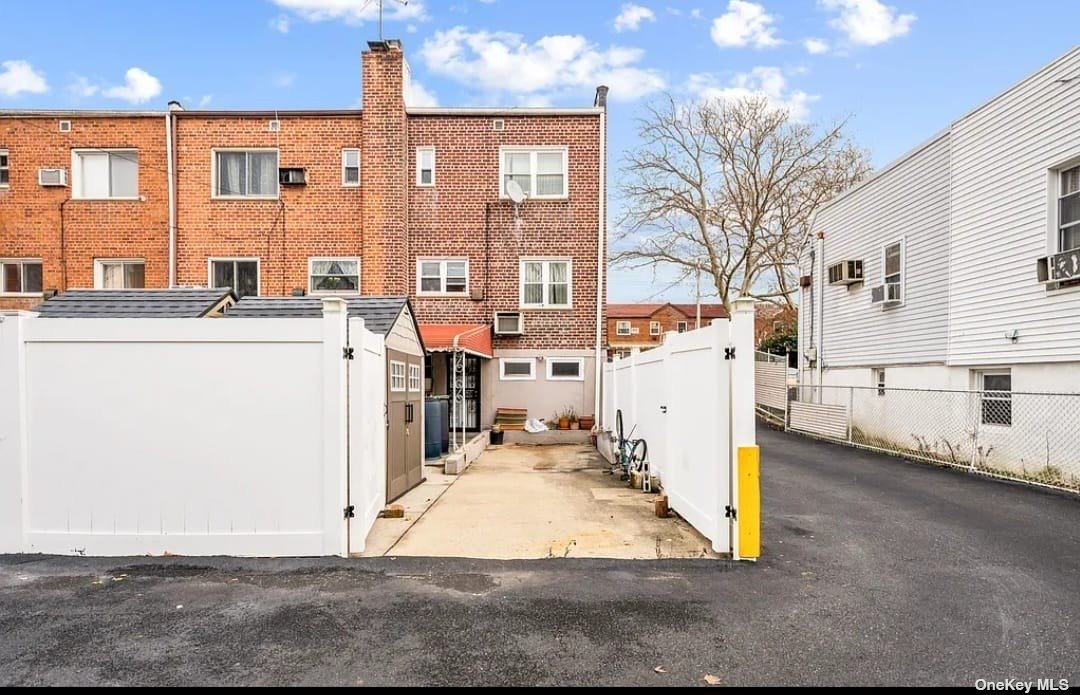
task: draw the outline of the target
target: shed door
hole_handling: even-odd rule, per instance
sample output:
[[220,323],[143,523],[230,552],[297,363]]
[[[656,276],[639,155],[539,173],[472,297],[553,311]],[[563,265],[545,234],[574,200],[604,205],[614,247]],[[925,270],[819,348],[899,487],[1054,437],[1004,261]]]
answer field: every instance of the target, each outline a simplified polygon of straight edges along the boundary
[[422,481],[422,440],[423,436],[422,409],[422,399],[423,371],[422,358],[397,351],[387,349],[387,502],[399,497]]

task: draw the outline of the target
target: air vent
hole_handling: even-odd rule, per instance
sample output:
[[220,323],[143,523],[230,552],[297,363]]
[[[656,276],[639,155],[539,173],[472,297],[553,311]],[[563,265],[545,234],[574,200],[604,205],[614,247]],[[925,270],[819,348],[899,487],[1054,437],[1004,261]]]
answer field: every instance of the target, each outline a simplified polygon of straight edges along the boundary
[[521,312],[496,312],[494,331],[496,335],[523,335],[522,317]]
[[302,168],[279,168],[279,183],[282,185],[306,185],[306,171]]
[[505,120],[501,119],[495,119],[492,123],[494,131],[499,132],[505,131],[506,125]]
[[70,133],[72,130],[72,122],[68,120],[60,120],[59,123],[59,131],[62,133]]
[[281,129],[281,124],[280,120],[270,120],[268,126],[269,132],[279,132]]
[[66,170],[61,168],[49,169],[44,168],[39,170],[38,175],[38,181],[41,186],[52,187],[67,186],[67,174]]

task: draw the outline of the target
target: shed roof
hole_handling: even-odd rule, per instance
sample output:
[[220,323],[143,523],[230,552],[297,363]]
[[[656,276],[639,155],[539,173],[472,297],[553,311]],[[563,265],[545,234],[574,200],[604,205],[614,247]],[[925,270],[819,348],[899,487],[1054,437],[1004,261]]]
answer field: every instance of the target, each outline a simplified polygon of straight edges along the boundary
[[[323,302],[321,297],[306,296],[302,297],[244,297],[226,312],[226,317],[250,318],[255,317],[303,318],[314,318],[321,317],[323,313]],[[346,303],[349,317],[358,317],[364,319],[364,325],[368,330],[385,336],[392,328],[403,311],[408,307],[415,323],[415,315],[406,296],[355,296],[342,298]],[[416,330],[418,337],[420,333],[418,324]]]
[[49,318],[196,318],[203,317],[234,302],[236,297],[227,289],[185,288],[171,289],[110,290],[69,290],[45,301],[34,310],[42,317]]

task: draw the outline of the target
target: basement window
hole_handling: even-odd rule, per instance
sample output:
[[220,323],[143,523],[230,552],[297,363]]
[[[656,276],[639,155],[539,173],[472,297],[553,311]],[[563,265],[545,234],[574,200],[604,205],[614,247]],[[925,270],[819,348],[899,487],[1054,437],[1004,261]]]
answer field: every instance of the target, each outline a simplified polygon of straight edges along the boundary
[[535,358],[500,358],[500,379],[505,381],[514,380],[535,380]]
[[978,376],[981,393],[981,423],[985,425],[992,425],[1008,427],[1012,425],[1012,396],[1011,373],[1008,369],[1000,371],[989,371],[979,372]]
[[552,381],[584,381],[584,358],[572,358],[550,357],[546,360],[547,364],[547,380]]

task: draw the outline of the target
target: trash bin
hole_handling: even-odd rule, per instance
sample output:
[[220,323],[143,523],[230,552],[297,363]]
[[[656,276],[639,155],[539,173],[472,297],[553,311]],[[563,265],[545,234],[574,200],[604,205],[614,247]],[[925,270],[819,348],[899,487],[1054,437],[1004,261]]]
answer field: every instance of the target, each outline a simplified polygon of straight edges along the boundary
[[503,445],[503,440],[504,432],[492,430],[490,433],[490,445]]
[[424,409],[425,422],[424,427],[424,455],[426,459],[434,459],[439,457],[443,451],[442,447],[443,437],[442,408],[436,399],[429,398],[425,400]]
[[441,437],[441,453],[445,453],[449,452],[450,446],[450,429],[449,396],[433,396],[430,400],[437,401],[440,412],[441,424],[439,433]]

